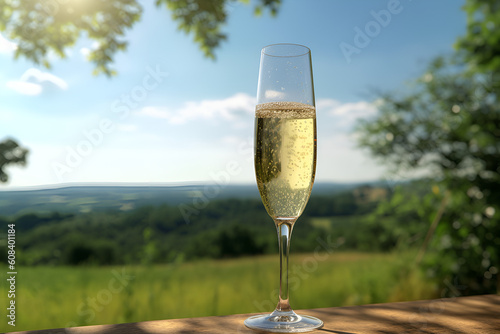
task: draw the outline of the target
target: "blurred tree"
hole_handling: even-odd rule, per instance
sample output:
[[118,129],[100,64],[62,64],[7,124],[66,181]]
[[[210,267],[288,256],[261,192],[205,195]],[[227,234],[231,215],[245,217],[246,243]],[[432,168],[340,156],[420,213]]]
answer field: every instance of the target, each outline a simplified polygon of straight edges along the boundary
[[8,176],[5,170],[5,166],[16,164],[24,166],[26,163],[26,158],[28,151],[27,149],[22,147],[15,141],[11,139],[6,139],[0,143],[0,182],[8,182]]
[[364,233],[358,237],[358,249],[367,251],[375,249],[385,251],[390,251],[397,247],[398,249],[409,248],[415,248],[415,243],[421,240],[425,233],[428,227],[428,222],[431,221],[436,214],[435,209],[435,204],[440,198],[436,192],[428,192],[430,182],[425,182],[425,180],[418,181],[396,186],[391,197],[380,202],[375,211],[368,215],[362,218],[363,228]]
[[378,102],[379,112],[376,119],[361,121],[358,128],[360,135],[359,142],[361,146],[369,148],[374,155],[400,169],[422,169],[431,170],[433,175],[441,179],[456,179],[473,180],[487,186],[497,185],[500,180],[498,165],[500,158],[500,109],[498,92],[494,88],[493,77],[479,73],[467,74],[463,65],[457,65],[446,59],[440,57],[433,61],[425,75],[413,82],[412,93],[406,95],[389,93],[382,94]]
[[465,6],[463,7],[467,14],[467,30],[466,35],[460,38],[456,44],[457,48],[461,49],[466,51],[466,59],[473,69],[478,69],[482,71],[493,71],[498,73],[500,69],[500,31],[499,27],[500,21],[500,1],[496,0],[467,0]]
[[[457,53],[448,57],[439,57],[432,61],[426,73],[411,83],[411,89],[405,95],[399,92],[383,93],[377,101],[379,112],[375,119],[361,121],[358,126],[360,146],[369,149],[373,155],[400,171],[422,171],[435,182],[434,191],[444,199],[434,202],[434,212],[438,212],[442,202],[446,204],[441,217],[435,222],[436,235],[431,244],[439,254],[432,258],[429,272],[448,284],[460,284],[463,293],[487,293],[496,292],[499,286],[500,244],[500,88],[499,84],[500,64],[499,32],[491,27],[500,24],[499,0],[468,0],[465,8],[469,16],[467,36],[459,39]],[[431,221],[429,214],[418,217]],[[456,295],[458,289],[447,289]]]
[[[49,53],[51,51],[61,58],[66,58],[66,49],[74,45],[78,39],[85,36],[97,42],[97,47],[89,53],[88,60],[95,64],[94,74],[103,74],[110,76],[116,73],[110,66],[117,51],[125,51],[128,43],[124,38],[126,29],[130,28],[141,18],[142,7],[137,0],[96,0],[74,1],[60,0],[24,1],[0,0],[0,31],[5,32],[7,37],[17,44],[15,58],[22,56],[35,63],[50,68]],[[178,28],[194,36],[194,40],[200,47],[206,57],[214,58],[214,51],[227,36],[220,28],[226,23],[230,8],[239,2],[248,4],[249,0],[155,0],[158,7],[164,5],[172,12],[172,17],[178,24]],[[281,0],[259,0],[254,9],[255,14],[259,15],[267,8],[273,16],[277,13]]]

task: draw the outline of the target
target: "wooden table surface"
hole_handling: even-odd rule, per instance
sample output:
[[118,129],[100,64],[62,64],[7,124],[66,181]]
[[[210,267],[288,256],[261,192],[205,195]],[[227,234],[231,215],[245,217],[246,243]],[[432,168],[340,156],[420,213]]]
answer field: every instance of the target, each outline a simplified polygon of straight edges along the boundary
[[[382,334],[395,333],[401,334],[408,333],[452,333],[475,334],[500,333],[500,295],[495,295],[478,296],[422,301],[393,303],[348,307],[338,307],[306,310],[298,312],[318,317],[324,321],[324,328],[310,333],[330,333],[345,334],[378,333]],[[251,314],[152,321],[123,324],[93,326],[22,332],[17,333],[36,334],[62,334],[66,333],[85,334],[103,333],[108,334],[137,334],[170,333],[174,334],[203,333],[219,334],[258,333],[245,327],[242,322]]]

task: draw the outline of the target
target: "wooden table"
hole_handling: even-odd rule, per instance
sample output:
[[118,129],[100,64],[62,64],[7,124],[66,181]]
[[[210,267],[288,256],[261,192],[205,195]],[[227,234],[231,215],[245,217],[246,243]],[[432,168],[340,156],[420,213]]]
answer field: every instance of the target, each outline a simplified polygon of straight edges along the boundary
[[[345,334],[376,333],[380,334],[397,333],[450,333],[477,334],[500,333],[500,295],[495,295],[478,296],[422,301],[393,303],[348,307],[328,308],[305,310],[301,312],[323,319],[325,324],[323,328],[311,333],[330,333]],[[224,316],[152,321],[136,323],[93,326],[23,332],[17,333],[42,334],[84,333],[125,334],[137,334],[170,333],[174,334],[205,333],[217,334],[258,333],[245,327],[242,322],[251,314]]]

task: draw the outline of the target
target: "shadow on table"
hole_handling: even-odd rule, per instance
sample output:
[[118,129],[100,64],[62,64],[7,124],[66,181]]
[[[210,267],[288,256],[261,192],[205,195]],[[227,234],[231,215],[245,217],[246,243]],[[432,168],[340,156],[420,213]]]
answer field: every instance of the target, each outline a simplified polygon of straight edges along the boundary
[[[492,333],[498,331],[500,327],[500,318],[496,310],[500,310],[500,297],[496,295],[478,296],[460,298],[438,299],[434,300],[348,307],[311,310],[310,314],[323,320],[326,324],[320,331],[331,333],[342,333],[349,334],[372,333],[388,334],[397,333],[445,333],[468,334],[471,329],[484,333]],[[460,328],[467,324],[467,328]]]

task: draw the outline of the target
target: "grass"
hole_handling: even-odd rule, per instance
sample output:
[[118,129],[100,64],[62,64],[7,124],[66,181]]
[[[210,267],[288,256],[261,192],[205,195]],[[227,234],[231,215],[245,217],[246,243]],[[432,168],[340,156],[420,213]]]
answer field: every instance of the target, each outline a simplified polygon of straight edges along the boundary
[[[197,262],[172,265],[113,267],[27,267],[18,269],[16,298],[17,312],[16,331],[99,324],[131,322],[162,319],[273,311],[277,297],[276,291],[278,280],[278,256],[263,256],[230,260]],[[433,286],[408,264],[414,260],[414,253],[383,254],[369,253],[339,253],[296,254],[292,259],[290,278],[291,302],[294,309],[340,306],[433,298]],[[0,331],[14,330],[4,320],[0,325]],[[6,297],[5,284],[0,294]],[[120,277],[124,273],[132,277]]]

